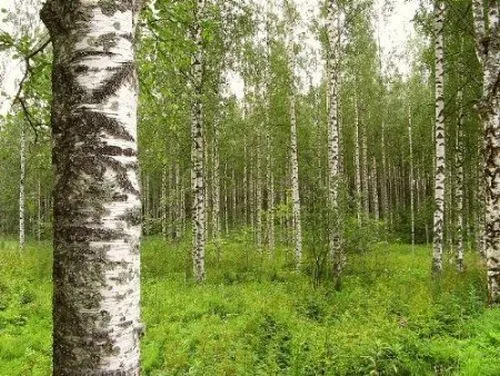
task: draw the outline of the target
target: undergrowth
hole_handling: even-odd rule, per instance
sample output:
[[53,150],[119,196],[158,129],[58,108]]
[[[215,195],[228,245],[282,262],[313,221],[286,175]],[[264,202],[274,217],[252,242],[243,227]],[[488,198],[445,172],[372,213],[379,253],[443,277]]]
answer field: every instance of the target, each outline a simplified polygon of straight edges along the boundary
[[[486,297],[484,271],[476,255],[467,254],[467,271],[460,276],[451,265],[447,265],[441,278],[433,279],[430,274],[430,249],[423,247],[412,248],[405,245],[378,245],[367,253],[350,255],[341,292],[326,284],[315,286],[311,277],[294,271],[292,253],[285,248],[278,248],[274,257],[253,250],[243,235],[235,235],[223,243],[219,261],[213,246],[208,246],[207,269],[208,280],[200,287],[192,283],[188,243],[168,244],[157,238],[145,239],[142,252],[142,308],[146,331],[142,344],[142,366],[144,375],[478,375],[500,375],[500,309],[487,309],[484,304]],[[0,375],[49,375],[51,364],[51,255],[49,243],[32,243],[20,254],[14,242],[0,239]]]

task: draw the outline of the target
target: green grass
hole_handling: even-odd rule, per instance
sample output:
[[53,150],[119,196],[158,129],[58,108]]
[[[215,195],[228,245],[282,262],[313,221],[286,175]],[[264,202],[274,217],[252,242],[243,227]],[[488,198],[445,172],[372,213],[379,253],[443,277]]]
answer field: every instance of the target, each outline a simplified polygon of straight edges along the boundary
[[[154,238],[145,240],[143,247],[142,303],[146,332],[142,342],[142,366],[144,375],[460,375],[500,375],[500,309],[486,309],[485,275],[477,257],[467,254],[467,271],[459,276],[449,264],[441,278],[433,280],[430,275],[430,249],[418,246],[413,253],[410,247],[401,245],[381,245],[362,255],[350,255],[342,292],[334,291],[329,285],[313,289],[310,277],[296,273],[291,266],[291,253],[279,248],[275,261],[260,256],[246,244],[243,237],[236,236],[225,242],[220,263],[215,260],[213,249],[209,247],[207,264],[208,280],[203,286],[196,286],[185,277],[190,271],[188,244],[170,245]],[[51,254],[49,243],[30,243],[25,252],[19,254],[15,242],[0,239],[0,375],[49,375],[51,363]]]

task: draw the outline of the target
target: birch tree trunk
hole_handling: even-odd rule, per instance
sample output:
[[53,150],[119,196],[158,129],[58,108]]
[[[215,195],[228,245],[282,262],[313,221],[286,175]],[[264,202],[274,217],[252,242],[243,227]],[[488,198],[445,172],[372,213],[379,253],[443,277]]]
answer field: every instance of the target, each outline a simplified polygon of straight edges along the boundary
[[376,159],[375,157],[372,157],[371,181],[372,203],[374,218],[377,220],[381,219],[380,218],[379,204],[378,185],[378,175]]
[[39,241],[41,240],[42,224],[42,196],[41,183],[41,179],[40,175],[38,180],[37,195],[37,240]]
[[370,215],[369,200],[369,186],[368,163],[368,149],[367,132],[367,128],[366,124],[363,124],[362,131],[361,143],[362,143],[361,147],[362,151],[361,163],[362,185],[362,201],[363,211],[364,217],[368,219]]
[[409,109],[408,116],[408,131],[409,143],[410,173],[409,177],[410,191],[410,207],[411,229],[411,239],[412,249],[415,245],[415,204],[414,206],[415,198],[415,186],[414,169],[413,146],[412,117],[411,113],[411,109]]
[[247,226],[249,222],[248,197],[248,150],[246,138],[245,136],[244,141],[244,158],[243,181],[243,208],[244,226]]
[[160,199],[161,203],[160,207],[161,219],[161,225],[162,235],[165,240],[169,239],[168,238],[168,226],[167,219],[168,221],[167,212],[168,202],[167,197],[168,193],[167,189],[168,181],[166,166],[163,166],[162,170],[161,191],[161,197]]
[[262,205],[263,201],[262,196],[262,177],[261,154],[261,130],[262,126],[258,125],[256,130],[257,134],[256,141],[256,173],[255,171],[256,178],[255,182],[256,206],[256,242],[258,251],[261,252],[262,250]]
[[361,227],[362,218],[361,211],[362,211],[361,204],[362,195],[361,178],[361,169],[360,148],[359,125],[359,110],[357,96],[355,93],[354,105],[355,115],[355,170],[355,181],[356,203],[356,211],[358,223]]
[[172,205],[171,211],[172,213],[172,234],[173,240],[178,241],[181,235],[182,217],[181,199],[181,195],[183,195],[183,191],[181,182],[180,177],[180,167],[178,162],[175,162],[174,169],[174,175]]
[[[486,200],[485,205],[486,211],[484,231],[485,251],[487,260],[489,304],[500,304],[500,89],[500,22],[499,17],[500,7],[499,2],[472,0],[476,39],[476,51],[483,70],[483,93],[480,103],[480,114],[484,124],[485,136],[485,159],[486,163],[484,171]],[[486,8],[488,12],[487,21],[484,12]]]
[[464,269],[464,262],[463,264],[464,254],[463,234],[464,226],[464,221],[463,212],[464,204],[463,183],[464,179],[462,145],[463,131],[465,123],[465,117],[463,109],[463,93],[461,89],[457,96],[457,103],[459,107],[459,116],[456,135],[456,149],[455,154],[456,176],[455,201],[457,218],[456,219],[456,252],[457,270],[462,273]]
[[139,250],[141,226],[141,208],[137,153],[137,76],[135,70],[134,36],[140,5],[137,1],[100,2],[85,0],[69,3],[63,0],[47,0],[40,15],[50,32],[54,55],[52,77],[53,100],[52,107],[53,159],[55,169],[54,208],[53,323],[53,375],[139,375],[139,338],[142,331],[140,320],[140,263]]
[[333,274],[336,286],[340,286],[341,271],[342,273],[344,255],[340,246],[340,236],[339,229],[340,225],[339,212],[339,202],[338,204],[340,173],[339,167],[340,149],[340,144],[338,114],[338,74],[337,70],[339,65],[338,57],[339,39],[338,19],[339,15],[339,10],[335,0],[329,0],[328,5],[328,21],[327,25],[329,45],[328,56],[328,87],[329,91],[328,100],[329,104],[328,111],[328,165],[329,169],[328,192],[329,209],[331,218],[329,236],[329,250],[333,263]]
[[204,134],[202,96],[203,74],[203,62],[202,15],[204,8],[205,0],[196,0],[195,18],[192,33],[192,38],[196,49],[192,57],[191,73],[194,96],[192,106],[191,132],[192,144],[192,193],[193,207],[192,211],[193,221],[193,247],[192,252],[194,276],[197,282],[202,282],[205,278],[205,189],[204,185],[205,181],[204,176]]
[[[293,47],[293,42],[290,37],[288,45],[288,53],[290,76],[290,94],[289,99],[290,109],[290,151],[291,175],[292,197],[292,208],[295,250],[295,256],[297,268],[300,268],[302,257],[302,240],[301,217],[301,209],[299,185],[298,145],[297,144],[297,122],[296,115],[295,78],[295,65]],[[288,34],[291,36],[291,29]]]
[[[274,210],[275,202],[274,195],[275,197],[274,186],[274,175],[272,169],[272,147],[271,136],[270,131],[269,116],[267,116],[267,130],[266,134],[267,142],[266,180],[267,188],[267,208],[268,212],[266,226],[267,224],[267,245],[269,253],[274,254],[275,242],[275,226],[274,228],[275,217]],[[267,113],[269,115],[269,105]]]
[[220,164],[219,141],[219,122],[217,118],[216,118],[213,125],[214,129],[213,152],[212,158],[213,156],[212,187],[212,233],[216,248],[217,255],[221,254],[220,253],[220,239],[221,233],[220,210]]
[[232,196],[231,194],[232,202],[232,222],[233,228],[237,228],[238,223],[237,210],[237,188],[236,177],[234,168],[232,168],[231,174],[231,178]]
[[266,223],[267,227],[267,247],[270,254],[274,255],[275,241],[275,214],[274,210],[275,202],[274,181],[273,164],[272,154],[273,150],[271,129],[272,131],[272,126],[270,121],[271,107],[271,98],[272,94],[271,89],[271,82],[272,78],[271,73],[271,37],[270,39],[271,30],[269,16],[269,3],[267,3],[266,14],[266,50],[265,87],[265,95],[266,139],[267,148],[266,159],[266,174],[267,196],[267,219]]
[[26,167],[26,148],[25,129],[24,125],[21,125],[20,144],[20,168],[19,191],[19,248],[24,250],[25,244],[25,189]]
[[440,272],[443,267],[442,263],[444,231],[445,189],[446,169],[445,162],[445,143],[444,96],[444,37],[443,32],[445,7],[442,1],[436,0],[434,7],[435,17],[434,21],[435,43],[435,65],[436,69],[435,86],[436,107],[435,140],[436,151],[435,162],[435,188],[434,197],[435,201],[434,224],[433,259],[432,268],[434,272]]
[[381,202],[382,216],[384,220],[387,220],[388,215],[389,211],[389,202],[387,184],[387,167],[386,154],[385,131],[385,122],[382,122],[381,131],[381,151],[382,167],[382,171],[380,180],[381,194]]

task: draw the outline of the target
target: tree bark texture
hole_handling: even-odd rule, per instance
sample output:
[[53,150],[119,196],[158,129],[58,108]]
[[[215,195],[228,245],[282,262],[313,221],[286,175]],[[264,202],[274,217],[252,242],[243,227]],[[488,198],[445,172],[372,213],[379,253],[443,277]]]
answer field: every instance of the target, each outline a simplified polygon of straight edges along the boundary
[[137,77],[135,69],[134,37],[140,5],[138,1],[79,1],[47,0],[40,15],[49,29],[53,46],[52,105],[53,160],[55,169],[54,208],[53,323],[53,375],[139,375],[139,338],[143,328],[140,322],[140,264],[139,249],[141,226],[141,207],[137,155]]

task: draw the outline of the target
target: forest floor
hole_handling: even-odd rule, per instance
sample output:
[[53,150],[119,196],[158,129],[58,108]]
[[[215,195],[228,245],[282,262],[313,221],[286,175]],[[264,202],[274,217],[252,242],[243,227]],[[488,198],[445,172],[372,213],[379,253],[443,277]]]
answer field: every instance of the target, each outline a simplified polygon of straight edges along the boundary
[[[328,286],[314,287],[309,276],[296,273],[290,265],[288,252],[279,248],[275,261],[261,257],[236,235],[232,240],[224,241],[221,261],[217,262],[212,248],[208,249],[207,271],[208,279],[202,287],[186,281],[186,271],[190,271],[189,244],[172,245],[155,238],[146,239],[143,246],[142,301],[146,333],[142,343],[142,366],[144,375],[456,375],[500,376],[500,309],[485,308],[486,295],[484,271],[477,257],[469,252],[466,257],[467,271],[459,276],[449,263],[441,278],[433,280],[430,274],[430,248],[417,246],[414,251],[407,245],[379,245],[369,252],[350,256],[341,292]],[[21,255],[14,241],[0,240],[0,375],[51,375],[51,244],[31,242]]]

